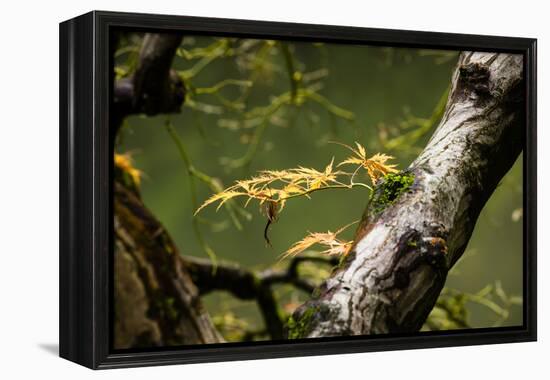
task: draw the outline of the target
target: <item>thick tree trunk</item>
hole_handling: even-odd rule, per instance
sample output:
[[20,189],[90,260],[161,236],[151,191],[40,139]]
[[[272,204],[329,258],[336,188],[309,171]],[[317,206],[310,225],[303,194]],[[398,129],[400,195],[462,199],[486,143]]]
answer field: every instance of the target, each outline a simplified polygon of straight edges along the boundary
[[293,314],[291,337],[318,337],[418,331],[432,309],[445,282],[447,272],[463,253],[472,233],[479,213],[501,179],[514,163],[522,149],[522,133],[524,110],[523,64],[521,55],[463,52],[460,57],[453,79],[446,110],[440,124],[425,149],[403,174],[401,178],[414,178],[414,183],[408,188],[405,180],[397,190],[398,183],[382,183],[377,186],[358,229],[353,248],[340,269],[334,272],[317,293],[317,297],[303,305]]
[[189,344],[214,343],[222,341],[221,337],[213,326],[207,313],[200,301],[199,292],[174,244],[162,226],[144,206],[138,194],[119,182],[115,180],[115,208],[114,293],[115,316],[114,335],[114,345],[116,349]]
[[[171,239],[160,223],[148,210],[142,202],[137,185],[129,174],[115,166],[114,199],[114,304],[115,308],[114,329],[114,347],[118,349],[189,344],[215,343],[223,340],[212,324],[208,314],[201,304],[199,291]],[[184,99],[185,89],[183,82],[170,70],[176,50],[181,42],[181,36],[172,34],[145,34],[140,51],[138,66],[133,76],[115,81],[111,129],[114,138],[124,118],[132,114],[142,114],[153,115],[161,113],[179,112]]]

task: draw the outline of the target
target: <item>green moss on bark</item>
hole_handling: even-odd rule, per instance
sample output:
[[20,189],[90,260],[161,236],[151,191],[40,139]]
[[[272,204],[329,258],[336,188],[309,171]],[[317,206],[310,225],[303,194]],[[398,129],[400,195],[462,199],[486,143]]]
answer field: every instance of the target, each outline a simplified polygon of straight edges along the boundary
[[315,307],[307,308],[297,320],[291,315],[287,321],[288,339],[298,339],[303,338],[307,336],[311,329],[311,322],[317,310]]
[[371,196],[369,207],[369,213],[372,215],[376,215],[380,213],[393,203],[405,192],[413,185],[415,177],[413,173],[403,172],[395,174],[389,173],[383,178],[383,182],[376,187]]

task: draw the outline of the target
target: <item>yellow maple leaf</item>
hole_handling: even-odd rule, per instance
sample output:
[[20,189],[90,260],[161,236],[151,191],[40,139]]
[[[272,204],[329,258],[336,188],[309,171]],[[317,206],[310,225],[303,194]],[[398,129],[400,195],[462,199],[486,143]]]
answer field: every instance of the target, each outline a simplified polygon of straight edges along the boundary
[[114,153],[114,162],[115,166],[119,168],[128,174],[135,185],[139,187],[141,180],[142,172],[134,167],[132,161],[132,156],[128,153],[122,154]]
[[295,175],[293,178],[295,184],[300,184],[305,183],[307,188],[306,190],[313,190],[333,184],[341,184],[337,179],[338,175],[345,173],[338,171],[334,171],[333,167],[334,161],[334,157],[322,172],[312,168],[308,168],[300,167],[296,169],[290,169]]
[[349,164],[356,165],[359,167],[363,167],[366,171],[373,184],[374,184],[382,177],[389,173],[397,173],[398,171],[395,164],[386,164],[388,160],[394,159],[394,157],[384,154],[378,153],[370,157],[367,156],[367,151],[362,145],[355,141],[356,148],[340,143],[334,142],[345,147],[354,153],[354,154],[338,164],[338,166]]
[[205,207],[217,201],[221,201],[216,208],[216,211],[226,202],[231,199],[238,196],[244,196],[248,193],[237,191],[230,190],[226,190],[219,193],[214,194],[209,198],[195,211],[195,215]]
[[347,241],[336,238],[338,237],[336,236],[353,224],[358,223],[355,221],[334,232],[329,231],[325,232],[310,232],[301,240],[295,243],[285,252],[281,256],[280,260],[298,255],[314,245],[320,245],[327,248],[319,252],[321,253],[329,255],[347,255],[352,246],[353,241]]

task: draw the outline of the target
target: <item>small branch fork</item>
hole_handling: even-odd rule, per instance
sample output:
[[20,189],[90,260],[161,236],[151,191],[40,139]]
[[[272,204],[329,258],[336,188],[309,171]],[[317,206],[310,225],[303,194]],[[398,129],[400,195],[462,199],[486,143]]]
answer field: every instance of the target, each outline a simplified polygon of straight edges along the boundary
[[185,85],[176,72],[170,69],[176,51],[182,40],[181,35],[167,34],[153,34],[147,33],[144,38],[139,55],[139,62],[135,72],[132,76],[117,80],[114,84],[112,132],[114,137],[125,117],[134,114],[145,114],[150,116],[160,114],[179,113],[185,98]]
[[284,339],[284,316],[280,313],[276,298],[273,291],[273,285],[288,284],[309,294],[313,292],[317,285],[310,280],[300,277],[298,269],[303,262],[314,262],[333,266],[338,264],[338,258],[325,256],[298,256],[293,258],[285,270],[268,269],[259,272],[255,272],[246,269],[237,264],[228,262],[218,262],[214,272],[212,262],[207,259],[185,256],[183,260],[195,284],[198,288],[201,296],[214,291],[227,291],[237,298],[243,300],[254,300],[258,303],[267,331],[272,339]]

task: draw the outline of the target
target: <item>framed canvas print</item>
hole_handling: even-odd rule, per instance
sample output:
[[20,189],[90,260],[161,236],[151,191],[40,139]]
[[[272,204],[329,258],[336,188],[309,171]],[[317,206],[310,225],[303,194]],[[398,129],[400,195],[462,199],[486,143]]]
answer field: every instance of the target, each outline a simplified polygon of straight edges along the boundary
[[527,341],[536,340],[536,41],[532,39],[107,12],[97,11],[60,23],[60,356],[94,369],[119,367]]

